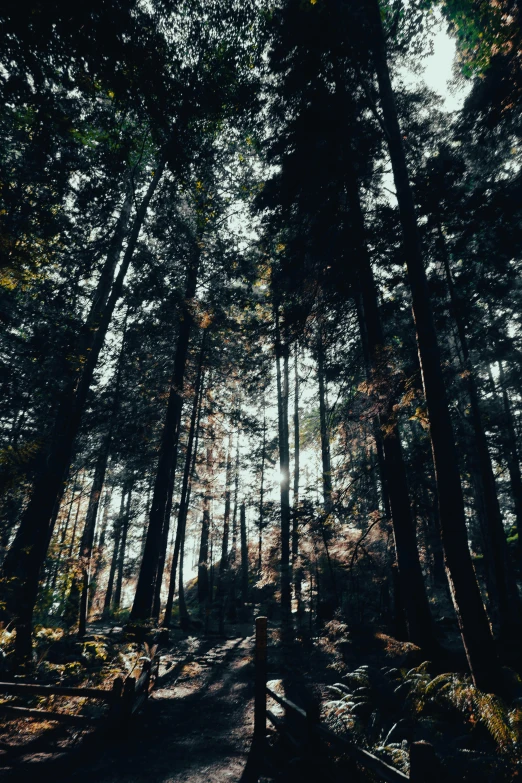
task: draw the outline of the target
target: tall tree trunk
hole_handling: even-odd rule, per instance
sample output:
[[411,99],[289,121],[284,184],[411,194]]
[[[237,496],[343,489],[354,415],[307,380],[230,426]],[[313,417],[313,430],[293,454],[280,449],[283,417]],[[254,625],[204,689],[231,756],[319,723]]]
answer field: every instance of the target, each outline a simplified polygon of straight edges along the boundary
[[240,432],[238,427],[236,445],[236,455],[234,471],[234,498],[232,520],[232,543],[230,555],[230,590],[228,618],[230,622],[234,623],[237,619],[236,594],[237,554],[238,512],[239,473],[239,440]]
[[168,594],[165,612],[162,624],[166,629],[170,627],[176,579],[176,573],[178,561],[183,544],[190,497],[190,479],[196,464],[197,438],[199,425],[203,387],[203,377],[205,354],[206,332],[204,330],[200,351],[188,437],[182,487],[178,517],[177,529],[172,562]]
[[464,505],[458,462],[450,413],[445,388],[426,275],[424,267],[413,196],[409,181],[406,159],[388,67],[384,32],[378,0],[367,0],[370,13],[371,39],[386,136],[392,167],[402,228],[404,254],[407,267],[423,383],[428,412],[438,496],[441,532],[450,587],[473,680],[477,687],[487,691],[497,688],[500,671],[496,649],[474,570],[468,545]]
[[84,488],[82,488],[79,494],[77,501],[77,507],[73,527],[68,553],[68,559],[70,560],[73,554],[76,537],[81,506],[81,502],[84,492]]
[[[211,479],[213,472],[213,429],[211,416],[209,412],[208,419],[208,428],[206,456],[206,464],[204,484],[203,513],[198,570],[198,601],[200,605],[204,604],[208,605],[209,598],[211,598],[210,579],[209,566],[210,568],[209,557],[210,521]],[[212,380],[209,376],[209,388],[212,388]]]
[[114,523],[114,545],[112,558],[110,567],[108,583],[106,589],[103,610],[103,616],[106,617],[110,612],[112,604],[112,600],[114,587],[114,583],[119,556],[121,539],[123,527],[123,519],[125,508],[125,487],[122,487],[122,492],[121,497],[119,514]]
[[265,400],[263,400],[263,436],[261,462],[260,488],[259,505],[259,515],[258,528],[259,532],[258,539],[258,572],[261,573],[262,567],[262,549],[264,522],[264,484],[265,472],[266,450],[266,434],[267,430],[266,419],[266,411]]
[[[276,309],[275,319],[276,327],[276,342],[275,347],[276,363],[278,417],[280,472],[281,526],[281,615],[283,634],[289,639],[291,632],[291,579],[290,556],[290,485],[288,419],[288,388],[289,384],[288,359],[288,345],[281,340],[278,314]],[[281,373],[281,358],[283,362],[283,370]]]
[[298,371],[299,345],[297,340],[295,344],[294,363],[294,418],[293,422],[294,426],[294,471],[292,521],[292,551],[291,555],[292,559],[292,571],[294,587],[294,594],[299,605],[301,592],[301,582],[300,569],[298,568],[299,546],[299,497],[300,475],[300,431],[299,408],[299,375]]
[[166,516],[170,506],[169,500],[172,496],[172,486],[176,469],[178,445],[180,431],[184,381],[189,345],[189,340],[193,322],[191,303],[196,291],[200,255],[199,250],[192,257],[187,274],[184,301],[180,312],[178,337],[174,361],[174,365],[165,422],[163,430],[158,464],[144,552],[134,601],[131,613],[131,621],[146,620],[152,616],[156,584],[160,579],[158,568],[160,561],[162,542],[167,541],[169,520]]
[[208,495],[206,494],[204,498],[204,505],[202,521],[198,568],[198,601],[200,605],[207,603],[209,596],[209,575],[208,571],[209,541],[210,517]]
[[[40,573],[52,535],[52,521],[62,497],[65,477],[71,462],[73,446],[80,424],[97,362],[116,304],[122,293],[124,280],[133,256],[149,203],[164,170],[166,159],[162,158],[135,217],[124,255],[113,283],[113,278],[122,250],[130,214],[131,203],[127,197],[118,222],[111,246],[93,300],[90,312],[79,340],[71,373],[72,378],[63,392],[46,453],[42,457],[40,470],[36,478],[30,500],[23,515],[14,541],[4,561],[3,576],[7,614],[13,618],[17,630],[15,654],[18,661],[30,659],[32,652],[31,636],[33,611],[37,596]],[[79,360],[82,372],[77,372]]]
[[184,585],[184,566],[185,552],[186,530],[186,523],[181,532],[180,552],[179,561],[179,575],[178,594],[179,616],[180,627],[182,631],[187,631],[190,625],[190,620],[185,598]]
[[78,635],[82,639],[86,632],[86,627],[88,608],[89,580],[90,574],[92,552],[99,502],[105,478],[109,454],[111,435],[110,430],[100,449],[90,493],[89,501],[84,528],[81,541],[79,554],[82,572],[81,577],[81,590]]
[[241,599],[243,604],[247,602],[248,598],[249,572],[248,574],[248,548],[247,537],[246,514],[245,502],[243,501],[240,508],[240,527],[241,549]]
[[499,377],[503,402],[504,416],[504,432],[505,446],[504,451],[510,479],[518,537],[518,558],[519,568],[522,573],[522,478],[520,468],[520,463],[517,445],[517,440],[511,407],[508,395],[502,361],[498,361]]
[[488,444],[484,429],[478,391],[463,318],[460,299],[453,280],[449,256],[440,220],[437,219],[438,240],[446,277],[452,315],[456,325],[461,351],[470,406],[475,448],[475,456],[478,468],[479,488],[484,509],[487,546],[484,550],[484,557],[491,560],[495,586],[495,596],[498,602],[498,612],[500,624],[500,638],[504,642],[518,647],[522,634],[522,612],[515,575],[511,564]]
[[317,373],[319,389],[320,435],[321,441],[322,474],[323,496],[326,517],[332,512],[332,482],[331,469],[330,440],[328,422],[328,416],[326,402],[326,391],[324,371],[324,365],[325,357],[323,337],[323,326],[321,321],[318,326],[317,347]]
[[[103,513],[99,536],[95,546],[94,569],[90,583],[95,591],[98,584],[98,578],[105,563],[105,547],[109,515],[109,511],[112,495],[112,487],[107,487],[103,501]],[[89,610],[87,610],[87,620],[89,615]],[[96,598],[94,594],[93,599]]]
[[109,427],[101,447],[95,470],[83,534],[79,554],[82,570],[78,637],[82,638],[85,634],[88,611],[89,591],[89,586],[92,552],[95,533],[99,502],[105,478],[111,445],[114,422],[119,402],[121,377],[125,343],[127,316],[125,316],[121,346],[115,378],[113,398],[111,407]]
[[[67,516],[61,530],[60,535],[59,551],[57,556],[50,588],[53,593],[55,589],[65,546],[65,540],[69,527],[72,511],[74,500],[74,492],[71,488],[71,499]],[[78,474],[76,474],[75,477],[71,482],[71,487],[73,487]]]
[[219,604],[218,610],[219,614],[219,633],[224,634],[225,608],[226,587],[228,576],[229,546],[229,534],[231,495],[232,459],[231,455],[232,449],[232,431],[230,431],[229,438],[226,470],[225,487],[225,500],[223,522],[223,531],[220,563],[219,568],[216,596]]
[[133,486],[133,479],[131,479],[128,486],[126,508],[122,523],[121,539],[119,548],[115,589],[113,603],[113,610],[118,611],[121,607],[121,601],[124,569],[126,550],[128,532],[130,521],[131,501]]
[[394,411],[395,398],[391,393],[392,379],[387,380],[389,375],[384,336],[378,303],[378,296],[366,243],[364,219],[355,171],[348,163],[347,193],[351,216],[352,237],[358,253],[356,271],[359,292],[356,301],[367,378],[372,388],[375,383],[380,388],[385,387],[385,393],[382,397],[375,434],[378,450],[382,448],[383,489],[385,509],[389,502],[397,563],[397,573],[401,583],[400,595],[403,600],[409,639],[430,654],[438,650],[431,613],[419,557],[415,524],[411,511],[409,490],[399,430]]

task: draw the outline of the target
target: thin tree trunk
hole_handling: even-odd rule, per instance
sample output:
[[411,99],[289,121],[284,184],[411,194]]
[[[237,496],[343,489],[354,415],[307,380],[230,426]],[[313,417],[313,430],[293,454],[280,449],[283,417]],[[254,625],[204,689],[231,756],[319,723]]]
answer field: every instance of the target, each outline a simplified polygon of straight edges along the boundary
[[183,390],[190,335],[193,323],[191,303],[196,291],[200,255],[198,250],[191,260],[187,275],[184,300],[179,319],[179,330],[174,362],[173,372],[156,476],[145,546],[135,597],[131,613],[131,621],[146,620],[152,616],[156,584],[160,579],[158,568],[160,561],[162,544],[165,540],[165,527],[168,533],[169,518],[167,518],[176,466],[183,400]]
[[267,429],[266,420],[266,411],[265,400],[263,400],[263,436],[261,462],[260,488],[259,509],[259,520],[258,524],[259,528],[258,545],[258,572],[261,573],[262,567],[262,547],[264,523],[264,485],[266,453],[266,433]]
[[243,500],[240,510],[240,526],[241,548],[241,596],[243,604],[248,601],[248,584],[249,586],[248,559],[247,528],[246,523],[246,512],[245,503]]
[[[71,490],[71,501],[70,501],[68,513],[60,534],[60,539],[59,550],[55,565],[50,590],[54,593],[59,572],[64,548],[65,548],[65,540],[69,527],[74,499],[74,492]],[[71,481],[71,486],[73,486],[78,474],[76,474],[75,479]]]
[[210,517],[209,510],[208,496],[205,495],[202,523],[200,544],[198,570],[198,601],[200,605],[206,603],[209,597],[209,578],[208,567]]
[[179,577],[178,594],[179,616],[180,627],[182,631],[187,631],[190,625],[190,620],[186,604],[184,589],[184,564],[185,552],[186,526],[183,526],[183,530],[181,532],[181,537],[179,563]]
[[120,506],[119,514],[114,524],[114,546],[110,569],[108,582],[105,595],[103,611],[103,616],[106,617],[110,612],[112,604],[112,599],[114,587],[114,583],[118,561],[123,525],[123,518],[125,506],[125,488],[122,488],[122,492]]
[[[275,344],[279,435],[280,479],[281,517],[281,615],[283,634],[289,639],[291,632],[291,579],[290,556],[290,481],[289,458],[288,419],[288,345],[282,343],[279,325],[279,317],[276,310],[275,320],[276,324],[276,346]],[[283,362],[283,370],[281,373],[281,358]]]
[[[299,605],[301,592],[301,582],[300,569],[298,568],[299,546],[299,495],[300,473],[300,431],[299,408],[299,376],[298,369],[299,347],[297,340],[295,344],[294,365],[294,468],[292,522],[292,571],[294,587],[294,595]],[[301,610],[298,605],[298,612]]]
[[174,595],[176,583],[176,572],[181,549],[184,539],[189,499],[189,484],[196,457],[194,445],[194,440],[197,435],[202,398],[206,335],[206,330],[203,334],[199,356],[197,376],[196,378],[187,445],[183,479],[175,542],[172,562],[168,594],[164,617],[162,623],[163,627],[170,628]]
[[229,438],[227,460],[225,486],[225,503],[223,521],[223,532],[220,563],[217,586],[217,599],[219,603],[219,633],[224,634],[226,585],[228,574],[229,544],[229,529],[230,517],[231,495],[232,460],[231,456],[232,448],[232,431],[230,431]]
[[[95,589],[98,583],[98,578],[105,563],[105,546],[109,515],[109,511],[112,495],[112,488],[107,487],[103,501],[103,513],[98,540],[95,546],[95,559],[94,572],[90,581],[91,586]],[[89,615],[89,609],[87,612],[87,620]]]
[[474,684],[483,690],[489,691],[498,687],[499,663],[489,623],[474,571],[468,544],[463,497],[453,431],[440,360],[440,353],[435,329],[412,192],[410,186],[404,149],[388,67],[384,32],[378,0],[367,0],[370,13],[371,39],[387,142],[391,161],[402,227],[404,257],[407,265],[422,376],[427,405],[438,495],[441,532],[450,587]]
[[121,602],[124,568],[128,532],[130,521],[131,501],[133,486],[133,480],[130,480],[127,492],[127,497],[126,508],[122,523],[122,527],[121,538],[118,557],[116,583],[113,602],[113,610],[118,611],[121,607]]
[[234,473],[234,499],[232,519],[232,543],[230,555],[230,593],[229,610],[228,615],[230,622],[235,623],[237,618],[236,595],[237,552],[238,510],[239,474],[239,425],[238,427],[236,449],[236,455]]
[[105,477],[109,454],[111,435],[110,430],[101,447],[96,465],[82,537],[79,554],[82,571],[78,636],[81,638],[85,635],[88,609],[89,580],[90,574],[92,552],[99,502]]
[[517,440],[511,407],[508,395],[502,361],[498,361],[501,389],[504,412],[504,425],[505,445],[504,452],[509,474],[515,514],[518,537],[518,558],[519,568],[522,572],[522,478],[520,468],[520,463],[517,445]]
[[323,495],[325,512],[328,517],[332,510],[332,481],[331,470],[330,439],[327,419],[326,400],[326,393],[324,371],[324,366],[325,356],[323,338],[323,327],[321,322],[318,327],[317,350],[317,373],[319,389],[320,434],[321,440],[322,474]]

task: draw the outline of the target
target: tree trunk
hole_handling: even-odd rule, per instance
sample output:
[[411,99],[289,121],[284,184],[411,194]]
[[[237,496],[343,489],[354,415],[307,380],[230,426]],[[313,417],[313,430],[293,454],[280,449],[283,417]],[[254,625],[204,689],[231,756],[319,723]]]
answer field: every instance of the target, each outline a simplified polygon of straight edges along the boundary
[[424,266],[413,197],[409,181],[406,160],[388,67],[385,40],[378,0],[368,0],[371,24],[371,39],[387,141],[392,167],[402,228],[404,257],[407,265],[422,376],[427,405],[437,486],[441,532],[450,587],[473,680],[476,686],[488,692],[498,685],[499,663],[488,619],[477,582],[468,545],[463,496],[452,425],[446,394],[426,275]]
[[89,583],[92,553],[99,502],[104,482],[109,455],[111,435],[110,430],[101,446],[95,470],[81,543],[79,554],[82,572],[81,577],[81,591],[78,635],[82,639],[86,632],[86,627],[88,608]]
[[185,462],[175,543],[172,562],[168,596],[162,625],[166,628],[170,627],[176,579],[176,573],[178,561],[184,540],[190,495],[190,479],[196,463],[197,439],[202,398],[203,384],[203,373],[205,354],[206,331],[204,331],[200,350],[197,375],[195,385]]
[[359,291],[356,301],[366,372],[370,388],[384,389],[384,394],[379,395],[379,409],[375,434],[378,452],[382,447],[383,490],[385,510],[389,504],[394,538],[398,577],[401,581],[401,590],[397,594],[403,599],[409,639],[431,655],[438,650],[432,618],[419,557],[415,524],[411,511],[409,491],[399,429],[394,412],[395,397],[392,392],[393,384],[386,359],[386,347],[378,303],[378,297],[371,264],[366,244],[364,220],[355,172],[350,165],[348,169],[347,188],[348,202],[351,212],[352,239],[357,250],[356,272]]
[[263,413],[264,417],[263,422],[263,436],[261,462],[260,488],[259,507],[259,519],[258,526],[259,530],[258,543],[258,572],[260,575],[262,568],[262,547],[264,523],[264,481],[266,454],[266,433],[267,429],[266,422],[266,411],[265,402],[263,399]]
[[116,583],[113,602],[113,610],[118,611],[121,607],[121,602],[124,568],[128,532],[130,521],[131,503],[131,499],[133,487],[133,480],[131,479],[127,492],[126,510],[122,522],[122,527],[121,538],[118,557]]
[[[72,378],[63,393],[46,454],[42,455],[41,468],[36,478],[30,500],[23,515],[14,541],[5,559],[3,569],[7,614],[13,618],[17,630],[15,655],[18,661],[28,660],[32,653],[31,636],[33,611],[37,596],[41,568],[46,556],[52,533],[52,521],[63,494],[64,482],[71,461],[74,441],[79,428],[97,362],[115,306],[122,293],[123,285],[146,214],[146,210],[163,172],[166,161],[162,158],[135,217],[121,264],[111,289],[112,278],[121,254],[130,212],[130,205],[128,197],[123,207],[87,320],[79,340],[71,372]],[[78,359],[81,363],[81,372],[77,372]]]
[[208,496],[205,494],[199,555],[198,572],[198,601],[200,605],[205,604],[209,598],[209,575],[208,571],[209,541],[210,518]]
[[438,239],[446,277],[452,314],[456,325],[463,361],[467,389],[470,405],[475,447],[474,454],[478,468],[478,486],[484,510],[487,545],[484,550],[484,557],[491,561],[494,580],[500,626],[500,637],[503,642],[517,647],[522,636],[522,612],[515,575],[511,564],[488,444],[484,429],[478,391],[466,333],[461,311],[461,303],[455,287],[450,266],[450,261],[440,221],[437,220]]
[[[281,617],[283,633],[289,639],[291,632],[291,579],[290,556],[290,486],[288,420],[288,388],[289,384],[288,361],[288,345],[281,341],[278,313],[276,311],[276,342],[275,346],[276,362],[279,444],[280,470],[281,526]],[[283,362],[283,372],[281,372],[281,358]]]
[[[295,344],[294,365],[294,470],[292,520],[292,571],[294,587],[294,594],[298,604],[300,603],[301,589],[301,581],[300,570],[298,566],[299,548],[299,495],[300,473],[300,432],[299,409],[299,376],[298,369],[299,347],[297,340]],[[298,605],[298,614],[300,608]]]
[[321,439],[322,474],[323,496],[325,512],[328,518],[332,510],[332,482],[331,469],[330,440],[328,422],[327,418],[326,393],[324,371],[324,366],[325,356],[323,338],[323,327],[321,322],[318,326],[317,349],[317,373],[319,389],[320,435]]
[[120,544],[123,526],[123,518],[125,507],[125,488],[122,486],[122,491],[119,514],[114,524],[114,546],[110,569],[108,582],[105,595],[103,610],[103,616],[106,617],[110,613],[112,602],[114,583],[119,556]]
[[249,587],[248,558],[247,529],[246,522],[246,512],[245,503],[243,500],[240,510],[240,527],[241,549],[241,599],[244,605],[248,600],[248,585]]
[[237,621],[236,592],[237,560],[238,506],[239,478],[239,427],[238,425],[236,449],[236,455],[234,473],[234,501],[232,519],[232,543],[230,555],[230,595],[228,617],[229,621],[233,623]]
[[78,473],[72,481],[71,479],[71,499],[67,516],[62,528],[60,535],[60,539],[59,550],[55,565],[50,588],[53,593],[56,587],[56,585],[63,553],[65,546],[65,541],[68,530],[71,517],[74,500],[74,492],[72,488],[76,480]]
[[501,386],[504,412],[504,435],[505,445],[504,452],[510,478],[511,489],[514,503],[514,508],[518,538],[518,558],[519,568],[522,573],[522,479],[517,444],[517,440],[510,403],[506,386],[504,372],[501,361],[499,361],[499,378]]
[[[108,523],[109,511],[112,495],[112,488],[107,487],[103,501],[103,513],[99,536],[95,546],[94,571],[92,578],[90,581],[91,588],[96,589],[98,582],[98,578],[105,563],[105,546]],[[89,615],[89,610],[87,610],[87,620]],[[96,598],[94,594],[93,599]]]
[[219,633],[223,635],[224,631],[225,609],[226,585],[228,577],[229,541],[229,526],[230,520],[231,490],[230,490],[232,471],[232,460],[231,456],[232,446],[232,432],[230,431],[229,437],[225,484],[225,503],[223,521],[223,532],[220,563],[218,576],[217,589],[217,598],[219,605],[218,609],[219,613]]
[[196,291],[200,255],[198,250],[191,260],[187,275],[184,300],[179,319],[179,330],[174,362],[174,366],[155,482],[144,553],[140,570],[136,592],[131,614],[131,621],[144,621],[152,616],[156,584],[160,579],[158,568],[160,562],[162,542],[166,541],[165,529],[168,537],[169,520],[167,514],[170,505],[169,500],[172,496],[172,485],[176,468],[178,445],[180,430],[185,370],[189,346],[189,340],[193,322],[191,303]]
[[186,631],[189,629],[190,621],[185,599],[184,586],[184,565],[185,551],[186,529],[186,525],[184,525],[181,534],[180,552],[179,561],[179,580],[178,593],[179,615],[179,621],[181,630]]

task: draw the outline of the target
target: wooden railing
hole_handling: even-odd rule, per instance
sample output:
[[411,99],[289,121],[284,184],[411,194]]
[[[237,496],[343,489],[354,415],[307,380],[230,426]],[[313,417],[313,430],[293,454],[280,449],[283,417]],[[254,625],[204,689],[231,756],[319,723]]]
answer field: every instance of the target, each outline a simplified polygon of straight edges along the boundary
[[[256,740],[264,743],[267,719],[280,731],[284,733],[294,746],[299,747],[306,743],[310,747],[319,738],[324,740],[339,752],[349,756],[362,767],[369,770],[381,780],[392,783],[436,783],[438,763],[432,745],[425,742],[413,742],[410,746],[410,771],[408,775],[393,767],[371,753],[335,733],[320,723],[317,708],[303,709],[290,700],[282,696],[267,685],[267,617],[256,617],[255,667],[255,709],[254,732]],[[267,696],[285,708],[285,713],[293,714],[301,725],[301,740],[287,727],[285,719],[275,714],[267,708]]]
[[104,728],[109,728],[116,732],[125,732],[132,717],[145,703],[151,690],[152,667],[154,662],[156,677],[159,666],[159,658],[152,661],[145,659],[138,680],[130,676],[126,678],[118,677],[114,680],[111,690],[92,688],[56,686],[34,683],[0,682],[0,694],[11,694],[23,696],[49,696],[56,695],[83,698],[101,701],[109,705],[109,710],[104,716],[96,718],[84,715],[16,706],[6,703],[0,704],[0,714],[13,718],[24,717],[40,720],[58,721],[74,725],[102,724]]

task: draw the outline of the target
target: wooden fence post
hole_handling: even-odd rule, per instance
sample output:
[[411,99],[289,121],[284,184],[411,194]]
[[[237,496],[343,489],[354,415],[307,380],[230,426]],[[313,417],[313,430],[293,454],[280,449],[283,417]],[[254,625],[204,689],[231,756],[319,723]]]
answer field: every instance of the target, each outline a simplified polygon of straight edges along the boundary
[[410,748],[410,779],[411,783],[436,783],[437,779],[438,761],[432,745],[428,742],[420,741],[411,743]]
[[320,707],[318,703],[314,701],[315,702],[310,703],[306,709],[306,746],[309,752],[313,753],[317,748],[319,743],[319,739],[317,731],[317,727],[320,721]]
[[118,728],[121,721],[122,705],[122,697],[124,685],[123,677],[119,676],[113,681],[112,692],[113,697],[111,701],[107,718],[110,731],[116,731]]
[[146,660],[143,662],[142,673],[146,672],[145,673],[144,691],[147,699],[149,694],[151,676],[152,672],[152,660]]
[[254,737],[259,740],[264,740],[266,733],[266,707],[267,659],[267,618],[262,616],[256,618],[255,624],[256,628],[255,649],[255,703],[254,726]]
[[132,716],[132,712],[135,696],[136,680],[131,677],[127,677],[124,683],[123,691],[121,701],[121,733],[126,734]]

